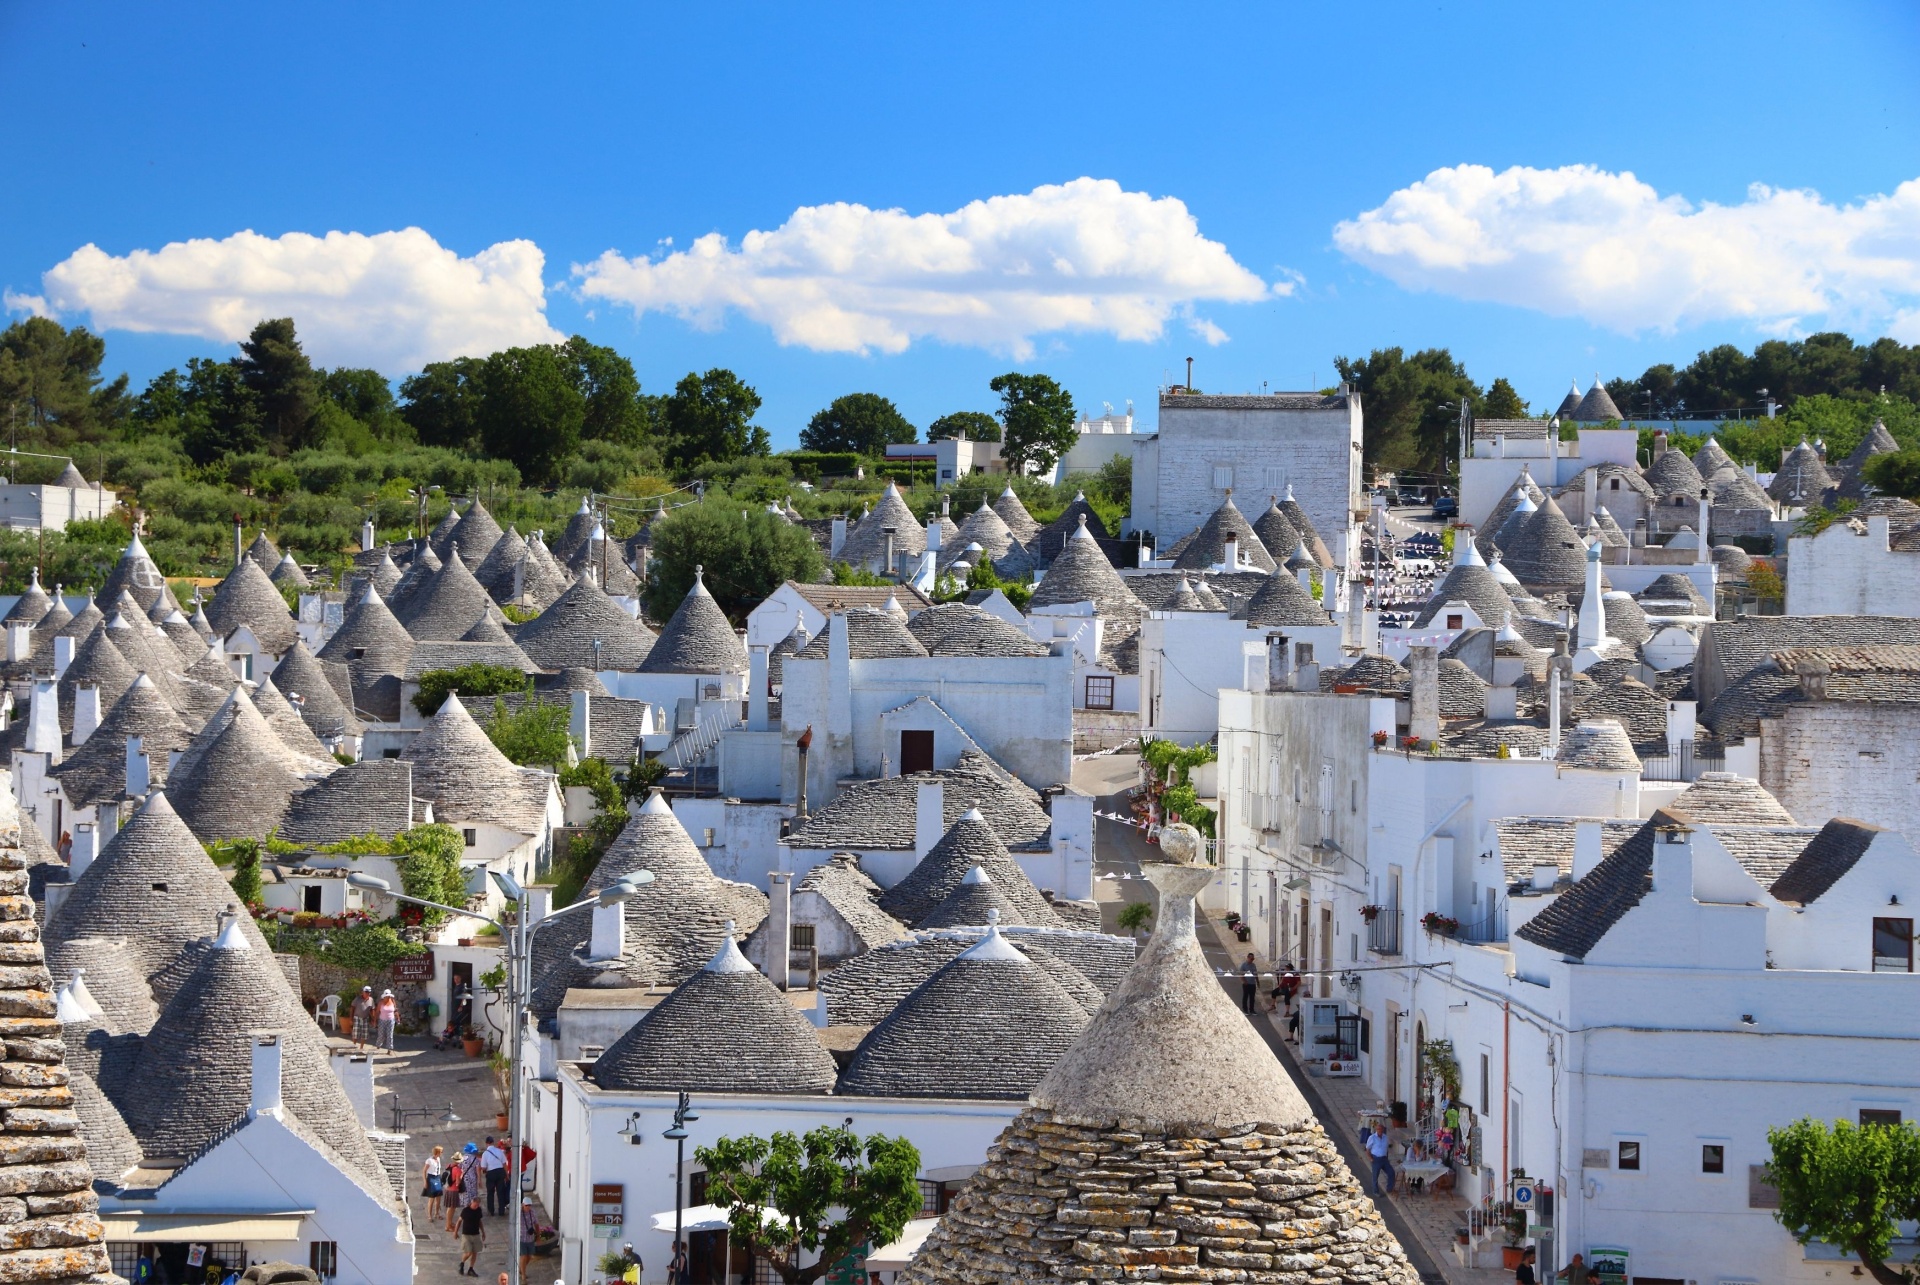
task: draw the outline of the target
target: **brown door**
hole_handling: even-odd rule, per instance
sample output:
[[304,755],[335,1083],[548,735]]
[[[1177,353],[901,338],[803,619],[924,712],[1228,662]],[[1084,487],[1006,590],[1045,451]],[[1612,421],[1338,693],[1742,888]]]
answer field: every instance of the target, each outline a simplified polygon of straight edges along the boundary
[[934,770],[934,732],[930,730],[903,730],[900,734],[900,773],[904,775],[920,772],[928,772]]

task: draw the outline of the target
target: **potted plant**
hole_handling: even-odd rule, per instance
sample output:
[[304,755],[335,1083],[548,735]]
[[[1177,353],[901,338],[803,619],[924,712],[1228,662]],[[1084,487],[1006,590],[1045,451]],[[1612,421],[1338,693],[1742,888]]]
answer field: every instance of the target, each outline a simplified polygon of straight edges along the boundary
[[1372,923],[1385,908],[1375,903],[1361,906],[1360,912],[1365,922]]
[[484,1039],[470,1027],[463,1032],[462,1039],[462,1045],[465,1055],[471,1058],[477,1058],[481,1056],[484,1049]]
[[1527,1231],[1527,1220],[1524,1210],[1510,1209],[1506,1216],[1504,1224],[1506,1243],[1502,1251],[1503,1267],[1510,1271],[1517,1269],[1520,1265],[1523,1251],[1519,1241],[1525,1238]]
[[1381,730],[1377,730],[1372,733],[1372,741],[1373,747],[1377,750],[1385,747],[1390,739],[1390,735],[1387,731]]
[[1458,920],[1449,916],[1444,916],[1434,911],[1428,911],[1421,919],[1422,927],[1431,934],[1449,936],[1456,934],[1459,928]]

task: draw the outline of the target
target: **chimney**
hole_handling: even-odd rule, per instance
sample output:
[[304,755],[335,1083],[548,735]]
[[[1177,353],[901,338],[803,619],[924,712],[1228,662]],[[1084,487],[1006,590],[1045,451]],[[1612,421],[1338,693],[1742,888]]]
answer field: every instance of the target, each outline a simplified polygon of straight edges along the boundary
[[32,627],[22,622],[10,622],[7,626],[7,659],[11,662],[19,662],[30,658],[32,646]]
[[1410,734],[1424,742],[1437,739],[1439,732],[1438,649],[1430,644],[1412,646],[1407,663],[1412,675]]
[[53,641],[54,665],[53,671],[55,679],[60,679],[71,665],[76,647],[76,640],[71,636],[56,636]]
[[1705,564],[1711,561],[1708,530],[1710,511],[1710,491],[1704,485],[1701,490],[1698,505],[1697,547],[1694,560],[1696,564]]
[[553,890],[552,885],[529,885],[524,888],[526,921],[529,933],[551,913]]
[[525,579],[528,565],[531,559],[524,557],[514,564],[510,601],[520,603],[525,601],[526,587]]
[[1675,700],[1668,703],[1666,739],[1669,755],[1679,755],[1680,745],[1694,740],[1697,712],[1697,703],[1691,700]]
[[1268,692],[1284,691],[1291,687],[1291,672],[1293,655],[1286,635],[1272,632],[1267,639],[1268,669]]
[[93,862],[100,846],[97,828],[93,823],[79,823],[74,826],[71,851],[69,859],[69,881],[77,880]]
[[944,836],[947,828],[944,823],[944,786],[941,779],[917,781],[916,812],[916,861],[923,858]]
[[375,1128],[374,1107],[375,1092],[373,1063],[370,1056],[364,1053],[338,1052],[331,1058],[331,1068],[354,1109],[356,1118],[364,1130]]
[[1485,718],[1489,721],[1514,721],[1517,717],[1517,689],[1511,685],[1489,684],[1485,694]]
[[1346,617],[1343,623],[1342,643],[1348,647],[1364,648],[1364,627],[1367,581],[1363,575],[1355,575],[1346,582]]
[[830,559],[838,558],[847,535],[847,519],[845,515],[837,515],[832,518],[829,555]]
[[891,576],[896,575],[895,554],[895,540],[898,529],[894,526],[889,525],[882,528],[885,538],[885,563],[883,574]]
[[1649,465],[1659,460],[1666,452],[1668,448],[1668,435],[1665,429],[1655,429],[1652,440],[1652,449],[1649,461]]
[[101,721],[100,694],[97,686],[82,685],[75,688],[72,735],[71,742],[75,748],[81,747],[98,727]]
[[813,734],[813,727],[809,724],[796,743],[797,757],[797,774],[798,782],[795,814],[793,819],[796,823],[805,820],[808,815],[807,796],[809,752]]
[[35,678],[33,686],[25,748],[28,752],[58,754],[62,746],[62,734],[58,719],[57,685],[55,680]]
[[360,536],[360,548],[362,552],[370,552],[375,546],[375,530],[372,518],[368,516],[363,521]]
[[1239,570],[1240,564],[1239,542],[1236,534],[1229,534],[1224,541],[1222,562],[1225,572],[1234,572]]
[[1597,495],[1598,467],[1594,466],[1584,470],[1585,483],[1584,490],[1584,508],[1583,519],[1590,520],[1595,517],[1598,505]]
[[568,733],[583,758],[591,754],[591,706],[590,693],[585,690],[576,690],[569,693],[570,705]]
[[1579,647],[1598,650],[1607,640],[1601,583],[1602,579],[1601,561],[1603,547],[1598,540],[1586,550],[1584,593],[1578,616]]
[[1572,874],[1574,880],[1582,879],[1596,867],[1602,859],[1603,822],[1594,818],[1576,818],[1574,822],[1574,844]]
[[945,515],[946,503],[943,497],[941,514],[931,516],[927,526],[926,537],[926,548],[928,552],[937,553],[941,550],[942,527],[940,519]]
[[1629,538],[1630,548],[1639,549],[1646,547],[1648,531],[1648,518],[1642,517],[1635,519]]
[[1656,814],[1655,834],[1652,864],[1652,886],[1655,893],[1691,898],[1693,893],[1691,829],[1662,814]]
[[251,1032],[251,1097],[247,1118],[252,1119],[264,1114],[279,1117],[282,1107],[283,1052],[281,1043],[283,1032],[262,1030]]
[[1315,692],[1319,691],[1320,668],[1314,658],[1314,645],[1310,642],[1294,643],[1294,664],[1292,685],[1295,690]]
[[151,764],[144,748],[144,737],[135,735],[127,738],[125,745],[125,794],[130,799],[141,799],[151,791]]
[[237,566],[240,562],[244,555],[244,546],[243,525],[237,513],[234,519],[233,565]]
[[621,959],[626,952],[625,902],[617,902],[611,905],[596,905],[591,912],[592,920],[589,955],[591,962],[606,962]]
[[790,970],[792,907],[792,872],[774,871],[769,873],[769,909],[766,921],[765,972],[778,990],[785,991],[790,988]]
[[769,718],[769,655],[767,646],[757,645],[749,648],[748,723],[749,730],[759,732],[768,730]]

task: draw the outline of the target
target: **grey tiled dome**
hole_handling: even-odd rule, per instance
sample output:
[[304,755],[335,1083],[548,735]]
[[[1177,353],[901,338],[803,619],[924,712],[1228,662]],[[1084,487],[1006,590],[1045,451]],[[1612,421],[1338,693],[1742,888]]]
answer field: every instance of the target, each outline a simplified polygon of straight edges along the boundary
[[475,578],[497,604],[512,600],[516,564],[528,557],[526,542],[511,525],[496,541],[490,550],[474,569]]
[[453,535],[461,517],[461,511],[455,506],[450,504],[448,511],[430,530],[427,537],[427,546],[434,555],[435,570],[447,555]]
[[1502,543],[1505,564],[1522,583],[1531,588],[1567,588],[1584,583],[1586,547],[1554,500],[1548,497],[1522,522],[1516,537]]
[[[1226,540],[1230,537],[1237,539],[1241,564],[1270,572],[1276,567],[1275,557],[1268,552],[1252,527],[1234,504],[1230,491],[1220,506],[1197,528],[1166,551],[1174,560],[1174,566],[1181,570],[1204,570],[1223,562]],[[1228,567],[1232,572],[1240,567]]]
[[[550,671],[576,666],[609,670],[637,671],[655,644],[655,634],[615,603],[598,585],[584,578],[577,581],[535,619],[519,627],[514,636],[519,646],[535,663]],[[601,643],[597,656],[593,645],[596,639]]]
[[985,556],[997,566],[1011,554],[1025,555],[1025,549],[1015,538],[1006,523],[994,509],[983,500],[979,508],[965,519],[949,544],[944,542],[937,561],[939,569],[943,571],[963,555],[968,545],[978,544]]
[[[63,987],[80,977],[88,995],[101,1011],[96,1023],[110,1036],[145,1035],[159,1014],[140,963],[124,938],[75,937],[48,944],[46,951],[47,966],[55,984]],[[98,1074],[97,1059],[92,1069]]]
[[1584,720],[1566,733],[1555,760],[1562,769],[1578,769],[1612,772],[1639,772],[1641,765],[1624,728],[1610,717],[1588,721]]
[[1286,558],[1296,546],[1303,542],[1304,536],[1296,530],[1278,503],[1278,496],[1270,497],[1270,505],[1252,524],[1253,531],[1268,554],[1277,561]]
[[331,762],[332,751],[326,747],[288,701],[271,677],[261,677],[251,694],[252,703],[282,744],[298,756],[322,762]]
[[282,552],[268,537],[265,530],[261,529],[246,549],[244,556],[252,560],[265,573],[270,574],[282,559]]
[[737,634],[705,586],[701,569],[696,567],[696,580],[639,665],[640,673],[722,674],[746,672],[748,665],[746,654]]
[[1474,541],[1476,547],[1483,557],[1490,557],[1497,545],[1497,536],[1516,508],[1523,497],[1536,506],[1547,497],[1531,476],[1529,467],[1523,464],[1520,476],[1490,513],[1475,534]]
[[975,865],[968,871],[959,884],[929,911],[915,927],[922,929],[975,926],[998,923],[1010,926],[1026,923],[1014,904],[996,885],[981,866]]
[[969,808],[901,881],[881,895],[880,908],[906,924],[915,925],[961,886],[971,870],[983,867],[999,891],[1019,909],[1023,923],[1058,927],[1061,920],[977,808]]
[[1279,508],[1320,567],[1332,567],[1334,563],[1331,552],[1304,509],[1294,497],[1291,484],[1278,502]]
[[[395,610],[396,617],[414,638],[421,641],[457,641],[483,616],[493,608],[493,602],[461,557],[447,557],[439,571],[405,599]],[[456,540],[453,546],[456,552],[462,547]]]
[[235,691],[227,724],[189,765],[185,757],[169,784],[172,807],[191,830],[205,842],[245,837],[264,840],[283,820],[292,796],[308,784],[293,768],[293,755],[243,693]]
[[[845,620],[851,659],[881,659],[926,656],[926,650],[907,624],[881,610],[869,607],[857,607],[832,614]],[[831,616],[825,627],[797,655],[803,659],[827,659],[830,653],[832,622]]]
[[317,653],[318,660],[343,664],[349,673],[354,709],[371,717],[397,721],[401,713],[400,675],[404,673],[416,643],[377,593],[369,585],[345,614],[341,627]]
[[588,539],[597,522],[589,498],[583,495],[579,506],[551,547],[551,553],[559,561],[567,561]]
[[488,820],[530,835],[543,832],[548,774],[519,767],[501,753],[474,720],[457,695],[450,693],[424,729],[411,740],[399,757],[413,765],[415,796],[432,802],[437,817],[449,823]]
[[102,624],[78,647],[68,668],[58,681],[57,690],[62,726],[68,728],[72,727],[75,692],[82,686],[98,688],[102,714],[126,692],[138,673],[108,637]]
[[723,931],[720,947],[706,964],[651,1009],[597,1059],[590,1074],[601,1089],[617,1091],[678,1091],[730,1093],[825,1093],[833,1087],[836,1066],[810,1021],[742,956],[731,935]]
[[1331,617],[1291,572],[1277,568],[1248,602],[1244,617],[1249,626],[1265,628],[1288,626],[1305,627],[1326,626],[1332,623]]
[[109,709],[95,733],[51,770],[73,808],[84,808],[125,798],[127,738],[141,736],[153,787],[165,787],[170,751],[185,749],[192,737],[186,725],[146,675],[140,675]]
[[1721,445],[1715,437],[1709,436],[1692,458],[1692,462],[1703,477],[1709,478],[1724,467],[1737,467],[1731,457]]
[[1097,614],[1131,625],[1138,620],[1142,606],[1091,534],[1083,527],[1068,539],[1033,591],[1029,605],[1036,607],[1092,602]]
[[907,506],[893,483],[889,482],[872,511],[862,518],[847,535],[835,560],[859,566],[885,560],[888,538],[885,528],[893,527],[892,548],[896,558],[903,554],[916,556],[925,551],[927,534]]
[[249,627],[260,644],[269,654],[276,656],[284,652],[298,635],[294,620],[280,591],[252,559],[241,558],[227,574],[206,607],[209,622],[221,639],[229,638],[243,625]]
[[299,590],[305,590],[312,587],[308,578],[290,553],[283,555],[279,563],[269,574],[269,580],[278,587],[291,586]]
[[596,526],[589,536],[565,563],[566,570],[575,579],[592,578],[610,594],[628,597],[638,596],[641,587],[638,578],[627,563],[624,552],[617,541],[610,541],[604,536],[602,527]]
[[404,570],[400,580],[389,593],[382,595],[389,607],[397,614],[405,603],[421,590],[444,566],[444,561],[432,545],[416,546],[414,555]]
[[29,584],[15,603],[0,620],[0,624],[22,624],[30,626],[37,626],[52,609],[52,599],[40,585],[38,568],[34,567]]
[[1009,485],[992,502],[992,507],[1009,529],[1015,539],[1025,546],[1032,545],[1041,528]]
[[1663,499],[1678,495],[1697,497],[1704,481],[1695,465],[1682,451],[1669,449],[1652,462],[1643,473],[1643,478],[1650,488]]
[[131,537],[116,564],[102,583],[99,593],[108,601],[113,601],[123,589],[131,593],[144,612],[160,596],[165,584],[164,577],[148,554],[137,532]]
[[1578,423],[1599,423],[1608,420],[1620,420],[1624,418],[1605,386],[1596,375],[1595,380],[1569,418]]
[[1465,602],[1485,624],[1498,628],[1512,608],[1512,599],[1488,567],[1470,561],[1455,564],[1437,586],[1413,624],[1414,628],[1425,629],[1441,616],[1449,602]]
[[967,948],[918,987],[861,1041],[835,1090],[841,1096],[1025,1099],[1087,1025],[1090,1014],[1034,962],[1014,948],[994,925],[979,942]]
[[346,706],[320,660],[307,649],[304,642],[296,641],[274,668],[273,684],[290,703],[298,696],[298,713],[316,736],[324,738],[358,735],[365,727]]
[[476,568],[483,563],[503,535],[501,528],[480,500],[476,496],[450,532],[447,545],[459,549],[461,558],[471,566]]
[[292,798],[279,836],[290,842],[310,847],[342,842],[371,833],[389,839],[414,826],[411,765],[403,760],[376,758],[345,765],[323,779],[313,783]]

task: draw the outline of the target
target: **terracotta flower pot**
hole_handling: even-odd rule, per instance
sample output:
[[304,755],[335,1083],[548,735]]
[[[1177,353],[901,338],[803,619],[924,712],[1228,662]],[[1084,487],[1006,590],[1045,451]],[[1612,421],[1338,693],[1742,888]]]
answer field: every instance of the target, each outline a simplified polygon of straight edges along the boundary
[[1523,1249],[1519,1246],[1504,1246],[1502,1250],[1502,1257],[1503,1267],[1509,1271],[1516,1270],[1521,1264]]
[[484,1046],[484,1041],[478,1037],[471,1037],[462,1039],[462,1047],[467,1057],[474,1058],[481,1056]]

